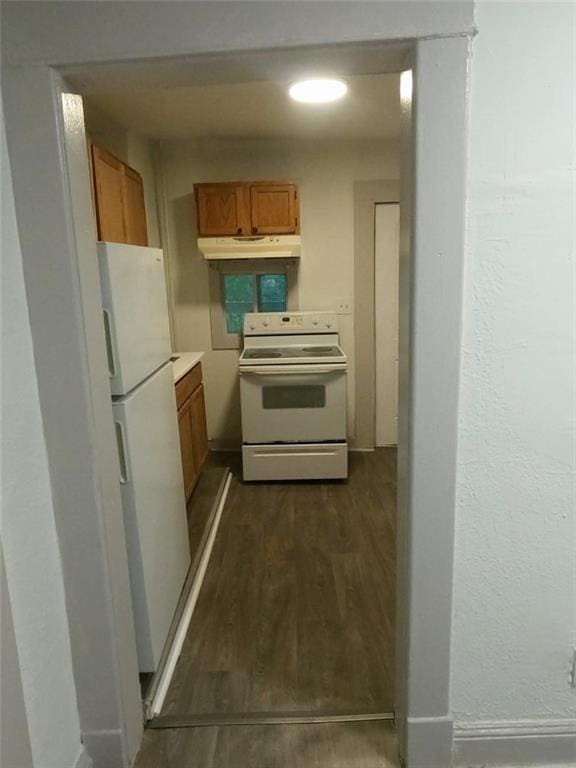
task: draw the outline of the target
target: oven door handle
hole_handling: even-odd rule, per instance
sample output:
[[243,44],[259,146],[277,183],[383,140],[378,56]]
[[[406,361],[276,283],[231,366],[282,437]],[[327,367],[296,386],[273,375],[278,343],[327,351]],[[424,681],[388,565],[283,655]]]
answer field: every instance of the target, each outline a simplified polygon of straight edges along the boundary
[[337,372],[346,372],[346,364],[333,364],[335,365],[317,366],[319,365],[303,367],[303,366],[298,367],[280,366],[272,368],[271,366],[256,366],[239,368],[240,375],[253,374],[257,375],[272,376],[297,375],[326,374]]

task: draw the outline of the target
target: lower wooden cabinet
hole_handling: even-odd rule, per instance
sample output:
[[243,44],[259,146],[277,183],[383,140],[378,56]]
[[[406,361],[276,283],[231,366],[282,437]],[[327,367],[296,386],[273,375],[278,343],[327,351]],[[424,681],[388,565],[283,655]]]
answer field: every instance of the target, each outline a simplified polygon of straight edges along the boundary
[[190,398],[191,404],[190,412],[192,428],[192,439],[194,459],[196,467],[202,468],[207,458],[209,450],[208,445],[204,392],[202,383],[193,393]]
[[198,364],[176,384],[176,393],[184,485],[186,500],[189,499],[197,483],[209,452],[206,421],[205,405],[201,366]]
[[194,488],[199,476],[194,455],[194,442],[191,412],[191,398],[178,410],[178,416],[180,440],[183,474],[183,478],[187,501]]

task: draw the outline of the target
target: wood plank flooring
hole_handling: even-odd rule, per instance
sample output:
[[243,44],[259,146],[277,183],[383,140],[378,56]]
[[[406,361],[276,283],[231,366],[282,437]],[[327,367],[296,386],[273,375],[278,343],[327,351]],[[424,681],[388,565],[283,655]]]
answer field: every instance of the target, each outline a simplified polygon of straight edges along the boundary
[[[373,453],[351,453],[349,482],[242,483],[238,454],[216,454],[212,461],[231,467],[234,477],[200,596],[161,716],[207,713],[329,711],[356,710],[391,711],[393,706],[395,566],[396,450],[382,448]],[[148,730],[135,768],[173,768],[249,766],[253,768],[283,768],[289,766],[324,768],[339,766],[372,768],[395,765],[396,748],[390,725],[382,722],[306,725],[236,726]]]
[[219,456],[235,474],[201,593],[162,714],[241,711],[340,710],[346,708],[391,711],[393,703],[394,582],[395,548],[395,452],[384,448],[374,453],[352,454],[349,482],[243,484],[239,479],[236,456]]
[[[223,482],[227,473],[226,469],[219,466],[207,466],[204,471],[187,505],[187,520],[191,560],[191,564],[183,590],[186,594],[198,564],[196,559],[208,533],[207,527],[212,515],[215,504]],[[139,677],[142,697],[144,699],[151,694],[152,687],[155,677],[153,673],[141,673]],[[186,602],[185,597],[181,594],[168,636],[172,637]]]
[[187,506],[188,527],[191,561],[193,563],[204,537],[207,524],[213,509],[224,475],[223,470],[214,466],[206,466],[196,488],[193,493]]
[[145,732],[142,746],[134,768],[399,768],[395,736],[391,724],[376,722],[372,723],[348,723],[313,725],[260,726],[179,729],[162,731],[150,730]]

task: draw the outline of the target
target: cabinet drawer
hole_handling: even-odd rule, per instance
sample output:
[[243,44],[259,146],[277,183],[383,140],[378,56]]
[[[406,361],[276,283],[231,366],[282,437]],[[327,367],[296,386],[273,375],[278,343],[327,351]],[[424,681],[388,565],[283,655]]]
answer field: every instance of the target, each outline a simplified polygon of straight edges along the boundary
[[198,363],[181,379],[176,383],[176,398],[178,410],[180,409],[194,391],[202,382],[202,371],[201,364]]

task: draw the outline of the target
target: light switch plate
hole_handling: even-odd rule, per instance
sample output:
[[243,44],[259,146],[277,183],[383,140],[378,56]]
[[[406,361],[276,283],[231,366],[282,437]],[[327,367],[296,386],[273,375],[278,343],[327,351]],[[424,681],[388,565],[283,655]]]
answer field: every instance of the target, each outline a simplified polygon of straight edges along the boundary
[[336,300],[336,313],[340,315],[348,315],[352,314],[353,310],[353,298],[350,296],[343,297],[338,297]]

